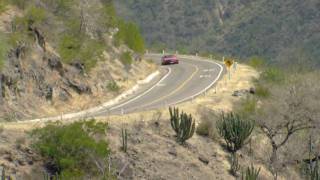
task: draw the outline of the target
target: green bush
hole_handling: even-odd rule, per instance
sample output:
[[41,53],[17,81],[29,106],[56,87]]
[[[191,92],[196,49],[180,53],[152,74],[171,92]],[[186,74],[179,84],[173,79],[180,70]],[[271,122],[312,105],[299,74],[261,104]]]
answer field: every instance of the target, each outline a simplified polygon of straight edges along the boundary
[[95,66],[97,62],[99,57],[102,53],[105,47],[104,43],[97,40],[91,39],[87,37],[81,37],[73,35],[64,35],[60,40],[59,44],[58,51],[64,63],[71,63],[76,60],[80,61],[81,62],[85,65],[86,70],[88,71],[93,67]]
[[119,30],[115,36],[115,43],[116,45],[120,45],[122,43],[126,44],[129,48],[138,53],[144,53],[145,48],[144,41],[144,40],[140,33],[138,26],[133,23],[129,22],[129,23],[119,20],[118,25]]
[[260,77],[260,80],[270,83],[280,84],[284,82],[285,78],[285,75],[283,71],[282,71],[278,68],[272,67],[268,67],[270,68],[265,69],[262,73]]
[[217,129],[221,137],[223,137],[227,145],[228,150],[233,153],[235,153],[242,148],[245,144],[247,139],[248,139],[252,132],[254,128],[255,124],[254,122],[250,120],[246,120],[242,119],[239,115],[232,113],[225,114],[223,113],[221,118],[217,123]]
[[237,105],[236,109],[236,113],[240,115],[241,115],[241,117],[247,118],[255,114],[257,110],[257,100],[256,98],[248,97],[246,98],[241,101],[240,101],[239,105]]
[[36,129],[31,132],[31,135],[34,140],[32,146],[37,151],[45,158],[47,162],[57,168],[58,172],[64,179],[79,178],[87,174],[94,176],[99,176],[99,170],[94,162],[102,160],[109,156],[110,152],[107,141],[97,137],[100,137],[105,134],[108,125],[104,123],[99,123],[93,120],[89,121],[83,121],[65,125],[60,123],[51,123],[42,128]]
[[195,131],[195,122],[192,117],[191,114],[189,115],[183,112],[179,113],[179,109],[177,108],[171,108],[170,106],[169,110],[170,114],[170,120],[172,129],[176,132],[177,141],[182,144],[184,144],[186,140],[187,140],[192,137]]
[[255,87],[255,95],[256,95],[261,98],[266,98],[270,97],[270,92],[268,88],[260,84],[257,84]]
[[125,65],[128,66],[130,66],[133,62],[133,60],[130,52],[126,51],[127,52],[122,53],[120,57],[121,62]]
[[5,1],[1,1],[0,4],[0,13],[4,12],[6,9],[7,3]]
[[248,62],[248,64],[252,67],[256,69],[260,69],[264,67],[265,65],[265,60],[259,57],[255,56],[251,58],[250,58]]
[[33,6],[31,6],[27,11],[25,16],[26,20],[30,22],[31,20],[33,24],[38,25],[42,23],[46,20],[47,16],[46,11],[45,9]]
[[8,0],[9,2],[21,9],[25,9],[28,3],[28,0]]
[[112,81],[107,84],[107,89],[113,92],[118,92],[120,88],[116,82],[114,81]]
[[0,33],[0,71],[1,71],[4,65],[4,63],[6,60],[7,53],[9,49],[9,47],[7,41],[7,40],[4,36],[4,34]]
[[256,169],[252,164],[249,168],[248,166],[245,172],[242,172],[242,176],[241,179],[244,180],[257,180],[261,169],[262,168]]

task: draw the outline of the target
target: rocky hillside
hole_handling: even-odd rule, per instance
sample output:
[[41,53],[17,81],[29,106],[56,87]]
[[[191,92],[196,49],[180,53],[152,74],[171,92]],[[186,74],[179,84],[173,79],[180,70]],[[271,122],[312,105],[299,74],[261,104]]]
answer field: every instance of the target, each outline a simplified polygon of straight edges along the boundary
[[[64,112],[80,110],[99,104],[115,96],[128,88],[137,81],[142,79],[155,69],[155,65],[148,61],[142,60],[140,55],[143,50],[143,42],[136,28],[130,33],[136,33],[135,39],[128,39],[127,27],[135,27],[133,24],[124,22],[116,16],[112,1],[99,0],[87,1],[49,1],[42,0],[26,2],[22,1],[1,1],[0,16],[0,97],[1,104],[0,119],[7,121],[19,119],[27,119],[49,115],[57,115]],[[131,42],[139,42],[139,44]]]
[[168,47],[182,51],[199,51],[223,53],[243,58],[254,56],[260,56],[274,62],[280,62],[283,64],[290,62],[298,62],[302,60],[312,60],[319,65],[320,30],[320,3],[316,0],[308,0],[304,1],[296,0],[234,0],[232,1],[226,0],[187,1],[183,0],[167,1],[129,0],[118,0],[117,5],[119,14],[140,24],[144,35],[149,45],[159,49],[169,46]]

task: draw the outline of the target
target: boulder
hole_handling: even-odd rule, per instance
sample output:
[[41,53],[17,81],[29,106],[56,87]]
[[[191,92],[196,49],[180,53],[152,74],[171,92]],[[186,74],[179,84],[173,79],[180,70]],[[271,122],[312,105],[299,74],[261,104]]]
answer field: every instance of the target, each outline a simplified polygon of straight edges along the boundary
[[91,89],[88,85],[82,84],[79,83],[69,79],[67,79],[67,85],[73,89],[79,94],[92,94],[92,90]]

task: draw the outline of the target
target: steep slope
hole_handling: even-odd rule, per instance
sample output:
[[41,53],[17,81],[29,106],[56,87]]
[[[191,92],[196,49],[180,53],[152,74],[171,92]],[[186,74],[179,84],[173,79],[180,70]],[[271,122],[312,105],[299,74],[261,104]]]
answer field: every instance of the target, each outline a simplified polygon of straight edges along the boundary
[[162,48],[166,46],[180,50],[214,52],[223,53],[244,58],[257,55],[267,58],[274,62],[281,61],[291,62],[303,59],[311,59],[318,64],[320,64],[317,58],[319,56],[320,36],[319,28],[320,20],[320,2],[315,0],[300,1],[298,0],[285,0],[281,1],[271,0],[260,0],[256,1],[248,0],[238,0],[234,1],[224,0],[188,1],[181,0],[171,1],[154,1],[138,0],[132,1],[124,0],[116,1],[119,14],[140,24],[144,35],[149,45],[158,48]]
[[114,37],[117,35],[119,19],[115,16],[112,1],[104,1],[96,0],[83,2],[70,0],[58,2],[38,1],[31,1],[26,4],[17,4],[8,2],[0,16],[0,106],[0,119],[9,121],[55,115],[66,112],[82,110],[101,103],[113,97],[132,86],[135,82],[142,79],[155,70],[156,66],[150,62],[141,59],[139,52],[131,50],[121,38],[117,38],[117,44]]

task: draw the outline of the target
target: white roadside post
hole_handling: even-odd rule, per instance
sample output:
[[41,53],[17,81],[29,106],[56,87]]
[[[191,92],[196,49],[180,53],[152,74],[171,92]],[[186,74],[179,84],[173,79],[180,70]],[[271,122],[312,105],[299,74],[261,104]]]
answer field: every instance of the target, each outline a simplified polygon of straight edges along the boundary
[[175,54],[178,55],[178,51],[177,50]]
[[165,54],[165,50],[162,50],[162,54],[164,55]]
[[123,114],[125,113],[123,107],[121,110],[121,115],[125,115]]

